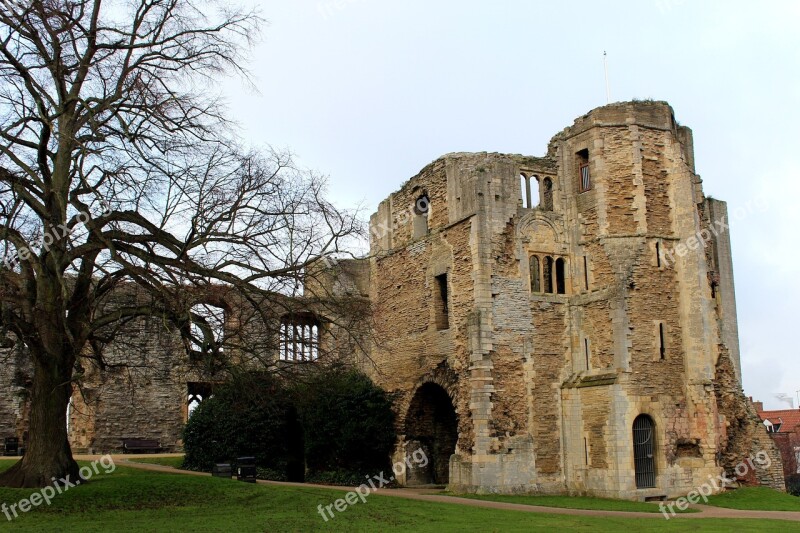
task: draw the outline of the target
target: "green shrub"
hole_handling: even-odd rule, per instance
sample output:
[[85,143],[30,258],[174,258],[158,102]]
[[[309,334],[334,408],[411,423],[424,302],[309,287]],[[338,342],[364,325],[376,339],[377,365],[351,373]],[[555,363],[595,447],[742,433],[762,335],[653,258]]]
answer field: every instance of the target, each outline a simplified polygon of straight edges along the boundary
[[386,470],[390,463],[389,458],[395,442],[394,417],[391,398],[364,374],[347,368],[327,368],[314,371],[296,384],[295,393],[298,408],[304,429],[307,473],[310,478],[321,479],[321,474],[327,472],[350,483],[351,473],[362,482],[364,475],[373,475]]
[[288,480],[298,468],[302,473],[302,435],[299,443],[290,438],[300,433],[296,411],[280,384],[271,375],[264,373],[255,373],[239,377],[215,390],[214,396],[202,402],[194,412],[186,426],[183,435],[185,450],[184,468],[210,472],[214,463],[234,461],[240,456],[253,456],[263,473],[269,472],[271,479]]
[[259,478],[283,481],[307,481],[346,485],[361,484],[366,476],[375,475],[390,468],[389,458],[395,441],[394,416],[390,397],[365,375],[350,368],[308,367],[290,378],[280,380],[267,373],[246,374],[216,389],[214,396],[202,402],[194,412],[184,430],[185,458],[183,468],[210,472],[215,463],[232,461],[241,456],[255,456]]

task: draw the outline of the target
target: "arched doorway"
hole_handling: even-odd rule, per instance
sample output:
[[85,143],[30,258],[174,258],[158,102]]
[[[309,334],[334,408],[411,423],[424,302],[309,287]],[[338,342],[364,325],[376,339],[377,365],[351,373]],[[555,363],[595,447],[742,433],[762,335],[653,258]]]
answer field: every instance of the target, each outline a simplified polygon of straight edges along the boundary
[[407,447],[405,453],[410,454],[420,448],[424,451],[428,459],[428,466],[418,467],[408,472],[407,485],[419,485],[432,484],[443,485],[449,483],[449,460],[455,450],[458,437],[457,416],[450,397],[443,387],[433,383],[427,383],[419,387],[411,401],[406,419],[405,430]]
[[635,468],[636,489],[651,488],[656,487],[655,455],[655,425],[652,418],[647,415],[640,415],[635,420],[633,426],[633,437]]

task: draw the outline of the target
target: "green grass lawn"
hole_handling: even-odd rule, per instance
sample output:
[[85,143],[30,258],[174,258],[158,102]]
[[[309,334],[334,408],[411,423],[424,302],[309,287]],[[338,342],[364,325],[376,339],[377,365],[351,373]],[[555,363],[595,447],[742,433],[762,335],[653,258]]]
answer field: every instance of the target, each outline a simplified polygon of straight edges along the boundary
[[158,465],[167,466],[175,468],[181,468],[184,458],[182,455],[177,457],[162,457],[144,458],[140,458],[130,459],[130,462],[150,464],[154,464]]
[[[442,494],[480,500],[539,506],[574,509],[619,511],[632,512],[648,512],[657,513],[661,512],[657,504],[631,501],[588,497],[577,497],[550,495],[503,495],[489,494],[485,495],[467,494],[455,494],[444,491]],[[690,509],[684,512],[698,512]],[[682,512],[676,509],[676,513]]]
[[775,491],[771,489],[762,487],[746,487],[722,494],[709,497],[709,505],[726,508],[746,510],[787,511],[791,511],[800,512],[800,497]]
[[[232,531],[252,532],[275,531],[419,531],[424,532],[461,531],[522,531],[553,530],[598,532],[640,531],[678,532],[689,531],[714,532],[734,530],[738,533],[768,531],[800,531],[800,525],[788,522],[757,520],[730,520],[675,518],[668,521],[657,515],[650,519],[576,517],[474,508],[453,504],[416,501],[378,495],[368,496],[366,503],[356,503],[326,523],[317,512],[317,505],[328,505],[344,495],[344,491],[301,487],[253,485],[223,479],[150,472],[118,466],[116,472],[96,476],[89,484],[74,488],[54,499],[49,507],[41,506],[8,523],[0,512],[0,531],[78,531],[82,532],[151,531]],[[0,503],[11,504],[29,496],[34,490],[0,489]],[[0,470],[8,467],[13,461],[0,461]]]

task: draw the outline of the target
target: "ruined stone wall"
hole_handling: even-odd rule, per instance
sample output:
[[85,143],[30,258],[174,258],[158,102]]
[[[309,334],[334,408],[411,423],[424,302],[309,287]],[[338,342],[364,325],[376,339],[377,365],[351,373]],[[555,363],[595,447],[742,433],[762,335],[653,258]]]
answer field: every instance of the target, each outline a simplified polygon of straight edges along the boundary
[[724,347],[717,362],[714,390],[723,429],[718,445],[719,463],[726,473],[733,474],[740,463],[761,453],[765,453],[770,457],[770,468],[756,468],[754,482],[782,491],[786,490],[780,451],[767,432],[751,403],[742,393],[740,384],[736,378],[734,364]]
[[[547,160],[493,154],[451,154],[428,166],[381,205],[373,220],[373,300],[385,325],[384,344],[373,352],[378,369],[391,376],[381,383],[406,395],[397,408],[402,421],[407,398],[437,363],[447,362],[457,378],[459,426],[463,430],[465,416],[473,422],[474,434],[459,439],[460,454],[452,467],[456,485],[468,490],[498,483],[510,490],[555,490],[567,474],[566,487],[609,495],[632,490],[632,465],[618,465],[618,457],[630,458],[630,424],[639,413],[649,413],[659,422],[659,466],[663,473],[661,484],[681,491],[676,479],[689,457],[697,475],[713,465],[714,426],[708,423],[714,405],[691,400],[687,392],[685,321],[679,278],[705,258],[697,253],[682,271],[659,265],[658,248],[683,236],[696,222],[673,229],[676,197],[686,206],[694,206],[692,174],[682,159],[684,153],[670,109],[661,105],[611,106],[579,120],[552,142]],[[444,347],[462,350],[470,362],[455,366],[438,348],[433,310],[425,298],[435,299],[429,287],[435,277],[455,265],[452,250],[437,245],[441,225],[469,219],[471,261],[462,280],[450,274],[455,323],[466,318],[464,326],[450,327]],[[544,289],[533,290],[530,268],[538,261],[565,261],[564,294],[544,294]],[[546,176],[553,181],[553,201],[524,209],[518,175],[531,179]],[[399,225],[397,207],[411,205],[421,190],[432,200],[428,234],[420,235],[413,219]],[[586,149],[593,183],[590,191],[578,191],[576,153]],[[688,422],[699,409],[706,424]],[[374,232],[382,224],[389,227],[387,236]],[[507,466],[515,463],[517,475],[510,475]],[[706,333],[701,342],[710,343],[714,336]],[[446,185],[447,197],[436,190]],[[467,299],[461,287],[471,287]]]
[[[368,280],[363,278],[365,268],[358,264],[344,264],[348,267],[332,291],[309,297],[293,297],[277,294],[267,295],[258,312],[241,298],[223,287],[211,287],[201,293],[194,291],[181,291],[175,298],[186,298],[187,309],[198,303],[206,303],[225,309],[224,348],[219,356],[203,357],[187,352],[187,344],[172,324],[159,318],[135,319],[104,333],[113,340],[101,348],[102,360],[88,348],[77,364],[68,418],[69,438],[74,452],[120,452],[124,438],[144,438],[158,440],[166,450],[174,451],[182,449],[181,433],[188,416],[190,389],[208,389],[227,378],[229,368],[249,368],[282,372],[301,364],[278,361],[280,318],[288,313],[313,313],[320,321],[319,360],[326,363],[346,359],[351,362],[364,354],[367,337],[363,330],[369,326],[363,320],[370,309],[357,287],[367,288]],[[29,410],[27,387],[31,385],[32,371],[30,361],[18,345],[0,352],[0,439],[10,436],[23,437],[28,426]],[[146,293],[129,284],[119,286],[97,311],[99,316],[121,306],[147,305],[150,299]]]
[[119,340],[105,350],[105,364],[102,369],[94,360],[83,361],[85,375],[77,382],[80,386],[73,395],[73,403],[70,410],[70,440],[75,450],[102,453],[121,450],[123,438],[144,438],[157,440],[168,450],[181,450],[181,432],[186,421],[188,404],[188,383],[211,381],[201,367],[190,364],[178,332],[156,319],[139,319],[127,325]]
[[[300,299],[277,294],[267,295],[259,306],[253,307],[240,296],[222,287],[214,287],[200,293],[187,293],[187,308],[202,302],[225,308],[224,337],[216,340],[224,345],[220,354],[203,356],[196,352],[189,353],[179,331],[171,324],[156,318],[141,318],[128,322],[116,334],[115,340],[104,348],[102,363],[91,357],[82,358],[83,373],[75,379],[77,384],[70,409],[70,441],[75,451],[109,452],[119,451],[124,438],[144,438],[158,440],[167,451],[182,450],[181,433],[188,418],[190,392],[207,389],[226,380],[231,370],[246,368],[282,373],[309,362],[279,362],[279,327],[282,316],[312,313],[320,320],[318,360],[326,363],[338,360],[345,354],[349,361],[361,355],[365,339],[356,338],[360,327],[332,314],[347,309],[353,313],[348,319],[355,321],[364,313],[363,298],[352,298],[344,288],[353,288],[357,280],[352,278],[336,289],[342,297],[328,306],[320,294]],[[107,310],[119,305],[146,302],[148,296],[131,285],[117,291],[105,306]]]
[[530,305],[533,321],[534,336],[532,341],[533,347],[532,354],[534,373],[531,392],[533,408],[532,417],[532,435],[536,444],[538,473],[546,475],[553,475],[561,473],[562,445],[560,427],[561,423],[560,384],[563,380],[565,361],[565,323],[566,305],[562,302],[534,301]]
[[[448,179],[442,161],[429,165],[401,191],[382,204],[389,210],[381,213],[387,224],[382,226],[373,219],[372,233],[374,254],[370,274],[374,312],[374,345],[365,368],[377,383],[397,396],[398,434],[404,436],[407,410],[416,389],[425,382],[435,382],[447,388],[458,414],[459,433],[458,448],[468,450],[472,447],[472,432],[469,411],[468,381],[454,381],[450,387],[448,375],[465,373],[469,364],[464,332],[468,329],[472,310],[472,267],[473,259],[470,241],[472,226],[469,219],[450,225],[445,199]],[[413,240],[413,205],[424,190],[429,196],[428,232]],[[435,278],[446,274],[449,305],[446,329],[437,324],[437,293],[440,289]],[[390,242],[396,248],[382,249]]]
[[0,350],[0,443],[7,437],[17,437],[21,443],[28,429],[29,403],[29,388],[32,384],[32,368],[29,360],[20,344],[15,344],[11,347]]
[[791,476],[797,476],[800,472],[800,441],[796,433],[783,432],[771,433],[770,435],[782,457],[784,478],[788,481]]

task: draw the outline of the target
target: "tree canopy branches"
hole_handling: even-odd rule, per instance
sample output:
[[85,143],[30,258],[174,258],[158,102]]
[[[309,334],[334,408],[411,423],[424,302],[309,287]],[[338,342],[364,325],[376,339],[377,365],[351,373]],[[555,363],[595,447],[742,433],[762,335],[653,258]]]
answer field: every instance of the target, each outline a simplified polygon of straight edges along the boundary
[[335,208],[324,199],[324,181],[295,167],[289,153],[261,153],[243,148],[237,141],[211,84],[232,72],[247,76],[242,60],[263,22],[256,13],[209,2],[181,0],[142,0],[138,2],[63,1],[45,0],[21,7],[4,3],[0,10],[0,247],[5,268],[0,271],[3,324],[27,343],[35,342],[43,325],[36,318],[44,308],[53,314],[47,325],[77,353],[117,316],[95,313],[98,302],[120,283],[133,282],[153,296],[149,309],[137,307],[136,315],[167,316],[179,323],[191,319],[188,308],[176,309],[174,293],[186,287],[222,283],[242,291],[294,292],[309,264],[324,255],[341,251],[343,240],[362,231],[354,215]]

